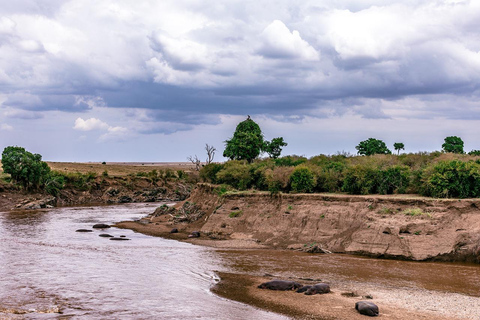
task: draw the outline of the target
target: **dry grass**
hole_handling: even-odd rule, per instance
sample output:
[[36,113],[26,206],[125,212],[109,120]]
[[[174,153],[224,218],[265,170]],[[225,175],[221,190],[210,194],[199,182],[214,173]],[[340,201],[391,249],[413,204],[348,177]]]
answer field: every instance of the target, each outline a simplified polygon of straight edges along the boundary
[[146,162],[144,163],[133,163],[123,162],[102,164],[100,163],[87,163],[65,162],[47,162],[51,169],[57,171],[64,173],[72,173],[79,172],[84,174],[88,172],[94,172],[100,175],[106,170],[110,176],[126,176],[130,174],[135,174],[139,172],[149,172],[156,169],[158,171],[167,169],[189,171],[194,171],[194,167],[191,163],[183,162],[157,163]]

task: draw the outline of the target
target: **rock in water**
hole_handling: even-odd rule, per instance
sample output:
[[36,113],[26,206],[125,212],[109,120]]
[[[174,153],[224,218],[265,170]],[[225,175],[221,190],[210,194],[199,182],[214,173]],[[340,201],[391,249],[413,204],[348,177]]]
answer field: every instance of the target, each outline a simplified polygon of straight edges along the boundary
[[294,290],[302,287],[303,286],[299,283],[293,281],[279,280],[271,280],[273,281],[266,282],[259,285],[258,288],[262,289],[277,290],[283,291]]
[[355,304],[355,308],[360,314],[370,316],[378,316],[379,314],[379,309],[377,305],[371,302],[367,301],[359,301]]
[[110,226],[106,224],[95,224],[93,227],[93,228],[98,229],[103,229],[110,228]]

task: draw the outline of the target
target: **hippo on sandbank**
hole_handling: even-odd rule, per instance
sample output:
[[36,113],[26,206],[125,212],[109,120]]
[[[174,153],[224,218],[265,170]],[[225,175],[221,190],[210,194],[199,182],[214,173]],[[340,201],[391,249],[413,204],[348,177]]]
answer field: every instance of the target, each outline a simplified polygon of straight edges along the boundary
[[305,292],[313,286],[311,285],[305,285],[307,286],[303,286],[296,290],[296,293],[303,293]]
[[200,232],[198,231],[193,231],[189,236],[188,234],[188,238],[196,238],[200,237]]
[[330,287],[328,284],[324,283],[319,283],[312,286],[307,291],[306,289],[305,295],[326,294],[325,293],[330,293]]
[[171,233],[178,233],[178,229],[177,228],[173,228],[170,232]]
[[277,290],[285,291],[298,289],[302,287],[302,284],[299,283],[294,281],[278,280],[271,280],[273,281],[266,282],[259,285],[258,288],[262,289]]
[[378,316],[379,314],[379,309],[377,305],[371,302],[367,301],[359,301],[355,303],[355,308],[360,314],[370,316]]

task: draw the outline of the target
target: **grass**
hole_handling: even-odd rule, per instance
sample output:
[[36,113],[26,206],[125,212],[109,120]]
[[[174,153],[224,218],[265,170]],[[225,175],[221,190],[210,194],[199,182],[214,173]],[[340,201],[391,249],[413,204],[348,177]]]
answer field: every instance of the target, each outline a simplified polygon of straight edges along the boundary
[[94,172],[100,176],[106,170],[110,176],[127,176],[131,174],[136,174],[143,171],[145,174],[154,170],[159,172],[167,169],[176,170],[174,171],[183,170],[189,172],[194,171],[194,166],[190,163],[183,162],[167,163],[162,163],[142,162],[136,163],[122,162],[114,163],[107,162],[103,164],[99,162],[88,162],[84,163],[68,162],[47,162],[51,169],[59,172],[66,173],[79,172],[84,174],[88,172]]
[[234,211],[229,214],[229,218],[233,218],[240,217],[243,213],[243,211]]
[[431,218],[432,216],[430,213],[426,212],[419,208],[410,208],[402,211],[403,214],[408,216],[417,217],[425,216]]
[[379,214],[386,215],[390,215],[394,213],[394,210],[390,208],[386,207],[382,207],[378,212]]

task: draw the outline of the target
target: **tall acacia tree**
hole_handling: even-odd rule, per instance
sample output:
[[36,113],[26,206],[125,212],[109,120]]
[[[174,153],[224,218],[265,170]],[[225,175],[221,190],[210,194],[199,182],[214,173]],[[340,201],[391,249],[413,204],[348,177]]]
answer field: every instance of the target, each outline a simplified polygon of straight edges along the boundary
[[464,153],[464,144],[463,140],[459,137],[455,136],[449,136],[444,139],[444,143],[442,145],[443,151],[446,152],[462,154]]
[[405,147],[403,143],[394,143],[394,148],[397,152],[397,155],[399,155],[400,150],[405,150]]
[[263,134],[258,124],[249,117],[238,124],[232,138],[225,141],[226,147],[223,156],[233,160],[247,160],[249,163],[259,156],[263,150],[265,143],[264,144]]
[[362,141],[355,147],[360,155],[367,155],[367,156],[375,154],[391,154],[391,152],[383,141],[373,138],[369,138],[369,139]]

